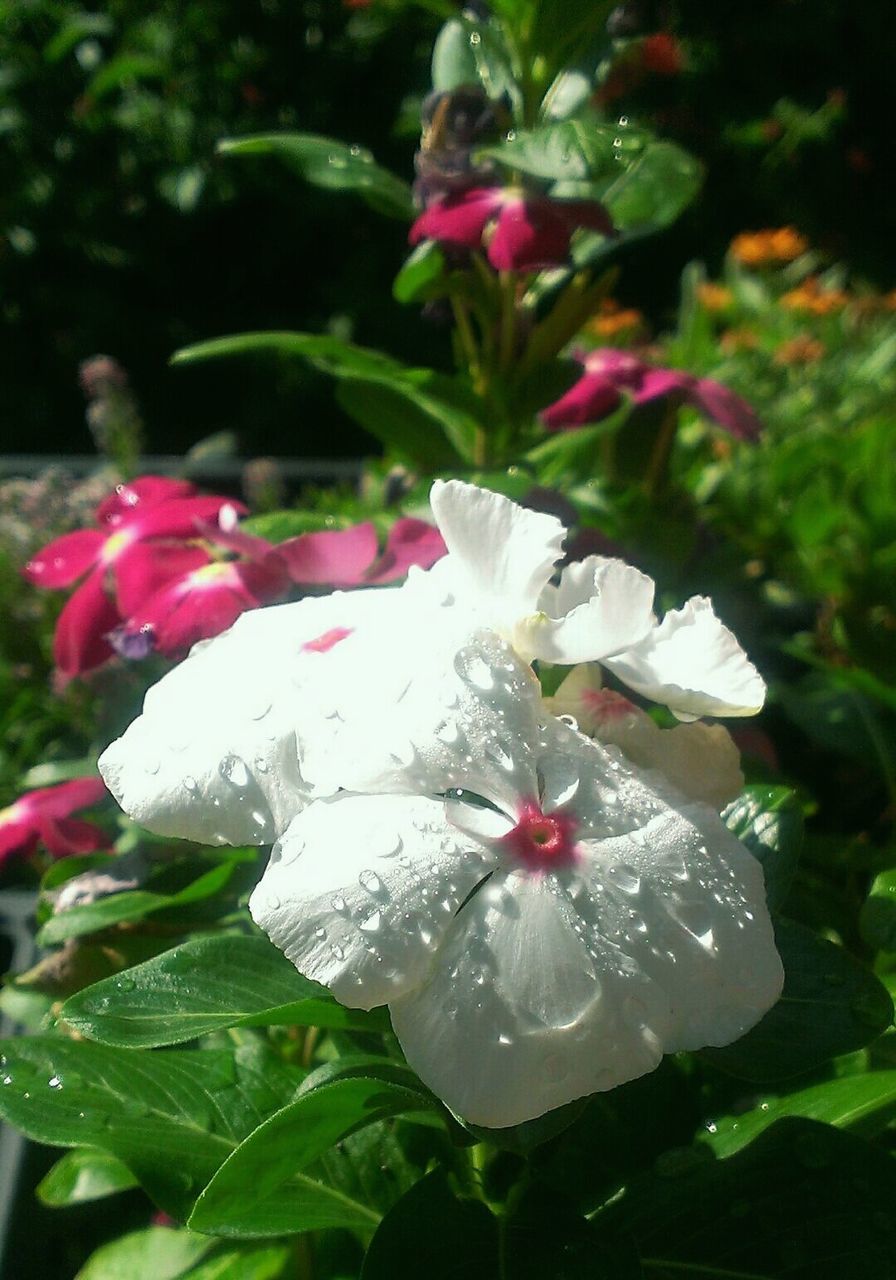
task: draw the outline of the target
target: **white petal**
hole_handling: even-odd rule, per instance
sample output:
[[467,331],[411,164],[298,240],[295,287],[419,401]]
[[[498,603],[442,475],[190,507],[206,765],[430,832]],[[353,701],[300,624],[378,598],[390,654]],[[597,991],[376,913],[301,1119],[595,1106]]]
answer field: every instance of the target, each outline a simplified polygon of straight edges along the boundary
[[678,810],[670,806],[642,828],[625,836],[587,843],[590,868],[583,876],[587,883],[575,906],[591,935],[612,942],[663,993],[670,1019],[662,1040],[665,1052],[728,1044],[750,1029],[777,1000],[784,980],[766,902],[762,867],[709,808],[696,805]]
[[546,586],[540,602],[541,613],[523,624],[522,649],[529,647],[534,657],[554,663],[571,664],[597,660],[632,647],[646,635],[655,621],[653,614],[654,583],[651,578],[620,560],[592,556],[564,568],[558,587]]
[[[521,1123],[580,1096],[607,1089],[655,1068],[662,1052],[654,1030],[641,1024],[641,1008],[651,1008],[654,1022],[663,1030],[664,1007],[655,1001],[651,984],[609,946],[596,958],[578,935],[575,908],[554,878],[515,874],[491,881],[463,909],[437,957],[428,983],[391,1003],[392,1022],[410,1064],[453,1111],[472,1123],[498,1128]],[[631,1022],[626,1011],[634,1001],[639,1020]]]
[[761,709],[765,695],[765,685],[755,668],[749,661],[731,631],[718,620],[708,598],[694,597],[680,609],[668,612],[662,622],[636,646],[626,652],[605,660],[605,665],[629,686],[646,697],[669,706],[680,718],[691,719],[703,715],[738,716],[752,715]]
[[[460,644],[451,636],[420,634],[399,668],[406,673],[401,695],[376,716],[373,700],[365,704],[361,721],[377,725],[365,744],[357,734],[350,759],[342,763],[342,785],[361,791],[387,791],[417,794],[441,794],[455,788],[473,792],[512,813],[521,797],[534,797],[537,786],[532,750],[542,709],[540,687],[532,671],[495,632],[481,631],[465,637]],[[382,699],[376,681],[369,697]],[[394,654],[386,665],[395,665]]]
[[432,509],[456,569],[458,582],[462,581],[465,594],[486,602],[491,615],[490,624],[505,633],[520,618],[532,613],[560,555],[566,530],[556,517],[523,508],[506,497],[457,480],[434,482],[431,492]]
[[370,1008],[382,1004],[425,979],[433,954],[463,900],[493,868],[493,862],[475,842],[447,822],[441,802],[414,797],[342,795],[313,803],[297,817],[274,849],[270,863],[249,902],[253,918],[304,975],[328,986],[339,1001],[350,1007]]
[[[143,713],[102,755],[99,769],[125,812],[153,832],[209,843],[271,843],[307,801],[311,790],[303,756],[309,740],[320,757],[334,754],[342,722],[334,714],[349,671],[363,666],[364,635],[390,612],[392,592],[373,590],[327,596],[244,613],[227,633],[196,646],[189,657],[147,692]],[[303,645],[341,627],[353,633],[327,651],[306,650]]]

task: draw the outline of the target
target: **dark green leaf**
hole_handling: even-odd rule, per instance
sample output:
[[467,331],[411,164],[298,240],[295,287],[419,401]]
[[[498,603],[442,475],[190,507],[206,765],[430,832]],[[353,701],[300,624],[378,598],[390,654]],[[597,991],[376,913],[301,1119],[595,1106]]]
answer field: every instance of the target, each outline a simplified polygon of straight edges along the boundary
[[215,1030],[238,1025],[261,1026],[290,1024],[375,1030],[386,1024],[383,1016],[348,1009],[334,1001],[323,987],[302,977],[280,951],[262,937],[231,934],[196,938],[131,969],[81,991],[65,1003],[61,1018],[88,1038],[109,1045],[131,1048],[177,1044]]
[[813,741],[825,749],[871,762],[877,758],[879,740],[884,731],[879,711],[872,700],[859,690],[844,687],[824,672],[811,672],[796,683],[777,687],[776,695],[789,719]]
[[245,1214],[272,1195],[295,1174],[318,1159],[340,1139],[372,1122],[404,1112],[429,1109],[433,1104],[423,1093],[377,1079],[357,1077],[336,1081],[299,1096],[250,1134],[224,1163],[199,1197],[190,1220],[191,1229],[225,1235],[240,1234]]
[[295,1250],[287,1243],[267,1245],[219,1245],[197,1265],[184,1275],[183,1280],[282,1280],[293,1276],[295,1267]]
[[444,1171],[436,1170],[421,1180],[405,1194],[385,1216],[370,1244],[361,1273],[361,1280],[459,1280],[493,1280],[500,1274],[498,1256],[498,1228],[494,1217],[482,1202],[455,1198]]
[[778,909],[785,899],[797,866],[804,828],[802,809],[794,792],[785,787],[760,784],[747,787],[741,795],[724,810],[722,817],[726,824],[763,865],[768,903],[772,910]]
[[444,294],[446,290],[445,275],[445,257],[436,241],[424,240],[409,256],[398,273],[393,283],[393,296],[398,302],[405,303],[421,302]]
[[707,1125],[705,1141],[720,1158],[740,1150],[778,1119],[787,1116],[797,1116],[822,1122],[872,1137],[882,1131],[896,1113],[896,1070],[853,1075],[831,1080],[784,1096],[759,1099],[753,1109],[743,1115],[724,1117]]
[[478,1138],[504,1150],[522,1153],[527,1153],[563,1132],[578,1119],[588,1102],[588,1098],[580,1098],[534,1119],[509,1128],[491,1129],[470,1125],[463,1126]]
[[229,156],[262,155],[281,159],[294,171],[313,185],[332,190],[356,192],[376,211],[398,219],[411,220],[414,211],[409,184],[375,163],[369,150],[317,135],[297,133],[272,133],[222,140],[218,145],[218,153]]
[[344,410],[399,459],[432,471],[453,469],[462,459],[442,435],[437,424],[423,408],[394,386],[384,383],[343,380],[337,391],[337,400]]
[[862,907],[860,915],[860,926],[863,938],[871,946],[878,950],[896,951],[896,870],[891,869],[879,874],[873,882],[868,896]]
[[530,1187],[514,1205],[505,1227],[506,1274],[516,1280],[597,1280],[641,1280],[643,1274],[635,1245],[630,1236],[612,1240],[608,1231],[601,1235],[568,1201],[549,1188],[537,1184]]
[[704,1049],[703,1055],[716,1066],[740,1078],[756,1081],[781,1079],[807,1072],[840,1054],[856,1050],[876,1039],[892,1022],[893,1006],[889,994],[875,976],[842,948],[817,936],[801,925],[779,918],[775,927],[777,945],[785,968],[785,985],[780,1000],[751,1031],[728,1047]]
[[323,511],[308,511],[296,509],[267,512],[250,517],[241,523],[240,527],[246,531],[273,542],[278,543],[305,533],[331,528],[344,528],[351,522],[347,519],[338,517]]
[[241,856],[224,859],[180,890],[172,893],[161,893],[148,890],[135,890],[116,893],[87,904],[72,907],[51,917],[37,935],[39,944],[45,946],[97,932],[125,922],[132,922],[159,911],[176,909],[200,902],[217,894],[227,887],[234,873],[245,859]]
[[274,330],[231,335],[196,344],[176,351],[170,363],[179,365],[238,355],[257,354],[292,357],[296,356],[309,361],[322,370],[335,376],[361,377],[400,376],[409,372],[406,366],[381,353],[324,335]]
[[241,1140],[281,1106],[293,1093],[300,1077],[260,1045],[245,1044],[232,1051],[162,1051],[151,1053],[116,1049],[50,1036],[36,1036],[7,1041],[2,1044],[0,1115],[35,1141],[58,1146],[92,1146],[107,1151],[127,1165],[158,1205],[176,1218],[187,1217],[196,1194]]
[[867,1280],[892,1276],[896,1191],[896,1167],[890,1155],[845,1132],[808,1120],[786,1118],[765,1131],[748,1148],[725,1160],[672,1151],[658,1163],[655,1173],[632,1182],[621,1199],[600,1213],[594,1222],[600,1234],[630,1232],[637,1242],[645,1275],[652,1280],[830,1280]]
[[612,174],[618,156],[625,158],[640,151],[644,144],[644,134],[629,129],[622,144],[613,146],[620,132],[615,124],[576,119],[545,125],[530,131],[517,131],[512,138],[499,146],[484,148],[481,154],[491,157],[510,170],[523,172],[536,178],[554,182],[570,181],[591,183],[601,175]]
[[41,1202],[52,1207],[59,1207],[96,1200],[137,1185],[137,1180],[125,1164],[106,1151],[82,1147],[68,1152],[57,1161],[38,1185],[36,1193]]

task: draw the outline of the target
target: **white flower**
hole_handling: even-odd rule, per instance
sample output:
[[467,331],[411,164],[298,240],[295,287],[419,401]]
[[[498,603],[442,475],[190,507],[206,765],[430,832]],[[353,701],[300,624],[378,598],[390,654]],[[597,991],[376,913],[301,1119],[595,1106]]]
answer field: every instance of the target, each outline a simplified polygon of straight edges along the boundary
[[523,508],[505,497],[456,480],[434,483],[430,503],[449,553],[430,570],[412,575],[406,589],[429,595],[431,606],[443,605],[441,626],[451,625],[444,614],[459,613],[469,631],[475,625],[490,627],[504,637],[526,661],[537,659],[564,665],[598,660],[638,693],[669,706],[682,720],[704,715],[744,716],[756,713],[763,704],[766,686],[732,634],[715,616],[710,600],[696,596],[658,623],[653,613],[654,583],[647,575],[617,559],[592,556],[563,568],[557,584],[551,583],[566,531],[555,517]]
[[317,777],[339,775],[338,763],[352,753],[341,745],[346,725],[375,689],[382,707],[395,702],[405,682],[406,651],[412,629],[401,608],[401,592],[370,589],[319,597],[244,613],[227,633],[196,645],[189,656],[147,692],[142,715],[102,755],[98,765],[108,787],[126,812],[151,831],[213,844],[271,844],[313,795],[320,793]]
[[325,984],[347,1006],[368,1008],[385,1003],[410,1064],[451,1109],[471,1122],[498,1128],[519,1123],[582,1095],[612,1087],[654,1069],[663,1053],[729,1043],[754,1025],[780,994],[783,977],[767,910],[761,866],[708,807],[687,800],[658,774],[638,774],[618,751],[594,743],[545,713],[538,685],[507,643],[486,630],[471,638],[448,667],[418,668],[399,702],[404,763],[384,767],[380,785],[394,794],[340,794],[312,802],[289,824],[250,903],[253,916],[302,973]]

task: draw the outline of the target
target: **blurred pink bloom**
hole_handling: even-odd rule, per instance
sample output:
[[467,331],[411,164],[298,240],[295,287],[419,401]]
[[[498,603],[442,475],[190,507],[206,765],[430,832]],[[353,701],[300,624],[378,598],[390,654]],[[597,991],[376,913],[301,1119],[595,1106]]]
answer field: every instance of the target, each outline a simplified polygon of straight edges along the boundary
[[76,531],[57,538],[37,553],[25,566],[24,575],[31,584],[50,589],[67,587],[84,578],[62,610],[54,637],[54,658],[61,673],[69,678],[97,667],[114,653],[106,636],[122,618],[122,610],[107,590],[107,575],[113,575],[116,589],[125,600],[124,613],[128,611],[128,602],[146,591],[148,582],[156,589],[164,580],[184,571],[184,554],[191,558],[191,567],[195,567],[195,553],[189,548],[174,548],[163,539],[200,537],[200,522],[216,518],[223,507],[233,505],[224,497],[182,496],[184,483],[157,477],[145,477],[129,486],[121,486],[114,497],[100,504],[96,514],[103,528]]
[[0,864],[14,853],[29,854],[40,844],[56,857],[88,852],[109,846],[108,836],[94,824],[70,817],[73,812],[96,805],[108,794],[99,776],[79,779],[25,793],[12,805],[0,811]]
[[609,415],[621,404],[625,392],[636,406],[666,399],[679,404],[688,404],[738,439],[756,441],[763,426],[752,408],[743,398],[715,380],[697,377],[684,371],[650,365],[630,351],[603,348],[577,357],[586,371],[564,396],[542,411],[541,418],[548,430],[562,430],[596,422]]
[[424,521],[406,516],[396,521],[389,533],[385,548],[380,556],[375,526],[370,521],[342,530],[327,530],[300,535],[279,545],[276,550],[286,565],[292,580],[300,585],[326,585],[336,588],[383,584],[405,576],[412,565],[427,569],[447,552],[439,529]]
[[578,227],[585,227],[609,236],[613,227],[606,211],[597,201],[559,201],[540,196],[526,197],[520,192],[499,187],[480,187],[436,200],[413,224],[409,237],[411,245],[428,238],[456,248],[478,249],[482,247],[484,233],[491,227],[486,239],[488,260],[496,270],[534,271],[566,264],[568,259],[571,236]]

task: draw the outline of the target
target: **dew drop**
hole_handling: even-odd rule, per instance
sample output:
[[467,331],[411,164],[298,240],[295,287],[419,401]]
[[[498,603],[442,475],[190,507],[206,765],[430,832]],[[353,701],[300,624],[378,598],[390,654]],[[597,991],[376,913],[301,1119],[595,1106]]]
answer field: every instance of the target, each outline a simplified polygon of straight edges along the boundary
[[331,944],[331,951],[335,959],[341,961],[344,959],[345,955],[344,949],[338,944]]
[[48,1079],[48,1086],[52,1089],[57,1090],[62,1088],[63,1082],[62,1078],[59,1075],[55,1074]]
[[358,879],[361,887],[372,894],[376,894],[382,890],[382,883],[378,875],[373,870],[364,870],[359,875]]
[[187,774],[183,780],[183,784],[188,793],[193,795],[197,795],[199,791],[198,784],[194,776]]
[[482,657],[472,648],[461,649],[454,661],[455,670],[462,680],[470,686],[483,692],[488,692],[494,689],[495,683],[492,670]]
[[341,895],[336,895],[332,900],[332,906],[333,910],[340,913],[346,911],[346,899]]
[[639,893],[641,885],[640,876],[629,866],[621,864],[615,868],[614,880],[616,885],[622,892],[633,896]]
[[223,779],[238,788],[244,787],[248,784],[250,777],[246,764],[241,758],[235,755],[227,755],[219,766],[219,773]]
[[370,916],[360,923],[359,927],[362,932],[370,934],[378,932],[381,926],[381,912],[375,911]]

